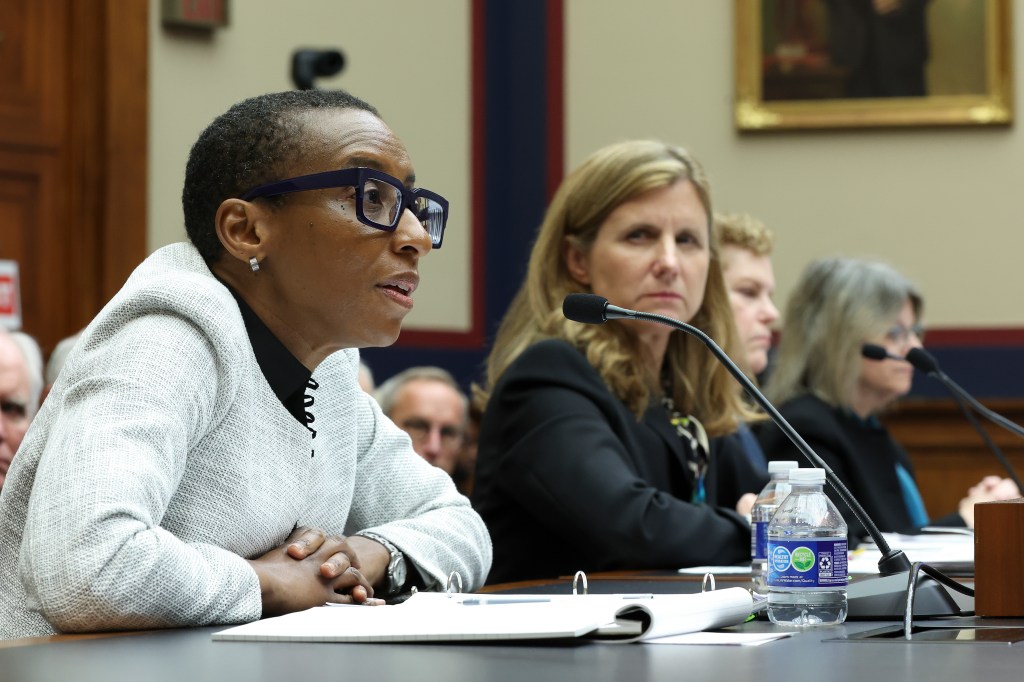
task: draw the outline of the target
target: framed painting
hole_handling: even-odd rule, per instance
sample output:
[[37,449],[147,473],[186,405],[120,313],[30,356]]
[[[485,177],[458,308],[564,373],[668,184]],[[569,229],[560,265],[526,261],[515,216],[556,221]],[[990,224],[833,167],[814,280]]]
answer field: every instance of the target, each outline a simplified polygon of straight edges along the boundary
[[830,128],[934,126],[1004,126],[1013,123],[1011,0],[735,0],[735,124],[742,131]]

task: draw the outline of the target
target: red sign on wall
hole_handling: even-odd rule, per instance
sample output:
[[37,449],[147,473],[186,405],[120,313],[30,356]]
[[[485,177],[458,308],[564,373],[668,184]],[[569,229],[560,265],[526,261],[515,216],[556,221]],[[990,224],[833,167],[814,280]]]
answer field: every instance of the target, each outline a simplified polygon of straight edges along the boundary
[[0,260],[0,325],[10,330],[20,329],[21,325],[20,292],[17,262],[9,260]]
[[165,26],[181,26],[195,28],[211,29],[228,25],[228,0],[161,0],[161,11],[162,21]]

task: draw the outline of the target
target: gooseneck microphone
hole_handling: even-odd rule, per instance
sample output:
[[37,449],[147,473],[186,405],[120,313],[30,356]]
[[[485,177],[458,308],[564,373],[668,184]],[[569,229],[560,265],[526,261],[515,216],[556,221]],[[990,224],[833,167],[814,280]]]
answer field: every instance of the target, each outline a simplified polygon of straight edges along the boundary
[[[937,582],[916,583],[916,571],[912,573],[910,561],[901,550],[893,550],[864,509],[829,466],[822,460],[745,374],[707,334],[692,325],[662,315],[631,310],[612,305],[603,297],[593,294],[570,294],[563,300],[563,313],[568,319],[587,324],[601,324],[608,320],[625,319],[653,321],[698,338],[726,368],[755,402],[762,408],[811,464],[824,470],[830,484],[861,522],[882,554],[878,564],[880,575],[873,579],[853,582],[848,586],[848,618],[891,619],[909,618],[908,609],[918,613],[918,607],[935,616],[951,616],[960,614],[959,607]],[[963,589],[942,575],[922,565],[921,569],[947,586]],[[917,586],[916,597],[911,598],[911,586]]]
[[932,355],[923,349],[915,347],[908,352],[906,359],[917,369],[935,378],[945,385],[949,390],[962,398],[981,414],[993,422],[1007,430],[1019,436],[1024,437],[1024,428],[985,407],[941,370],[938,362]]
[[1016,434],[1023,435],[1020,427],[983,406],[939,369],[938,361],[929,353],[923,349],[915,347],[910,350],[905,358],[897,355],[892,355],[883,347],[873,344],[865,344],[862,348],[862,356],[874,360],[894,359],[907,361],[916,369],[935,378],[949,390],[958,407],[968,422],[980,436],[1000,464],[1021,491],[1024,491],[1024,486],[1006,456],[976,419],[971,411],[971,406],[980,413]]
[[889,353],[884,347],[874,344],[863,344],[861,351],[862,356],[866,358],[879,361],[887,359],[906,361],[906,358]]
[[587,324],[601,324],[610,319],[629,319],[653,321],[676,329],[699,339],[726,368],[750,396],[767,414],[812,465],[825,470],[828,481],[866,529],[882,554],[879,564],[879,571],[883,576],[910,571],[910,562],[901,550],[893,550],[864,509],[829,466],[822,460],[745,374],[708,335],[696,327],[662,315],[626,309],[610,304],[605,298],[594,294],[570,294],[563,300],[563,313],[568,319]]

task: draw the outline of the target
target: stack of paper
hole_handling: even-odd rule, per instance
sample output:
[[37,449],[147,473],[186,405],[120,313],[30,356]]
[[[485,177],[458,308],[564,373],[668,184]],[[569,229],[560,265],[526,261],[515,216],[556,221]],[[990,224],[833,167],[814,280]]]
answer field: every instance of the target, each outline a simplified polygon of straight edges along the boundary
[[[973,567],[974,557],[974,537],[972,532],[958,532],[958,529],[943,529],[914,535],[905,535],[893,533],[882,533],[891,548],[903,550],[911,562],[919,562],[938,566],[955,564],[967,567]],[[878,572],[878,562],[882,554],[872,542],[859,547],[850,554],[849,571],[852,575],[861,574],[874,574]]]

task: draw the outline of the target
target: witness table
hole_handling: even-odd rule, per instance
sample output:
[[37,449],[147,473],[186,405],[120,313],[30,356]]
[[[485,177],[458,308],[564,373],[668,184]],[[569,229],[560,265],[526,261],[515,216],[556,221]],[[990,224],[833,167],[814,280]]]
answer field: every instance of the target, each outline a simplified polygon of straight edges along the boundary
[[[586,643],[368,644],[213,642],[210,635],[222,627],[160,631],[86,638],[75,635],[0,643],[0,680],[73,680],[80,682],[228,680],[288,682],[303,680],[357,680],[541,681],[649,680],[682,681],[713,680],[749,682],[767,680],[844,682],[877,679],[907,679],[941,681],[1021,679],[1024,662],[1024,644],[861,641],[842,639],[894,623],[851,622],[841,626],[796,632],[795,636],[756,647]],[[646,591],[675,583],[679,591],[695,591],[700,583],[665,580],[657,576],[619,575],[590,580],[591,591]],[[741,631],[759,632],[776,630],[768,621],[754,621],[738,627]],[[985,621],[986,624],[1024,626],[1024,621]],[[958,619],[934,623],[978,624],[978,619]],[[505,591],[545,588],[515,585]],[[557,583],[547,582],[549,592]]]

